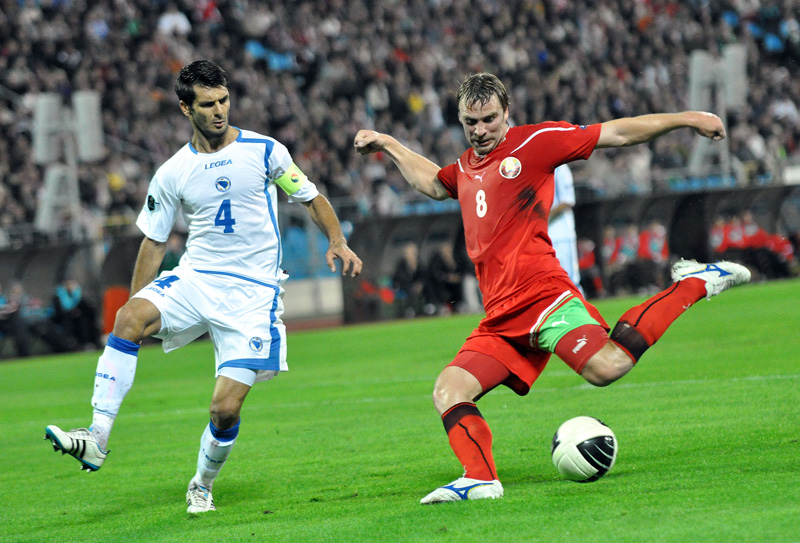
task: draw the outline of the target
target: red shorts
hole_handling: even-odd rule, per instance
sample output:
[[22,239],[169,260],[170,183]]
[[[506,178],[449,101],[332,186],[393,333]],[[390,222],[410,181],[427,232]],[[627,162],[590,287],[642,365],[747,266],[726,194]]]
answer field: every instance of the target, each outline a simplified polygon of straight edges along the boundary
[[[467,339],[456,357],[450,365],[462,367],[474,374],[487,371],[475,368],[481,359],[467,354],[473,352],[484,354],[498,362],[507,369],[510,375],[503,383],[520,395],[527,394],[531,386],[544,369],[552,353],[531,346],[531,331],[541,316],[565,291],[569,290],[582,302],[590,316],[596,320],[607,332],[610,328],[597,309],[583,298],[570,281],[557,277],[550,277],[539,281],[521,295],[510,299],[505,303],[491,311],[480,323]],[[476,376],[485,388],[487,382]],[[579,373],[583,369],[570,364]]]

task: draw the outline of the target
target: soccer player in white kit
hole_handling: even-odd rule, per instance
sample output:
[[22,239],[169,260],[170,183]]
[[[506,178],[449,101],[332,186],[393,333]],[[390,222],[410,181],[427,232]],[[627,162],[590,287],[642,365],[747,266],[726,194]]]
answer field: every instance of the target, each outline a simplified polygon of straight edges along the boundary
[[[140,342],[150,334],[161,339],[164,351],[177,350],[208,331],[214,346],[217,377],[210,404],[210,420],[202,435],[196,473],[186,489],[189,514],[216,510],[210,489],[238,437],[241,406],[252,385],[287,370],[282,284],[287,276],[280,266],[282,253],[277,218],[277,186],[289,195],[291,201],[301,202],[330,242],[324,258],[333,272],[336,258],[342,260],[342,274],[359,275],[363,263],[347,245],[341,226],[329,202],[294,163],[286,147],[272,138],[228,125],[230,96],[228,74],[212,62],[200,60],[183,67],[175,83],[181,109],[193,127],[193,139],[158,169],[152,180],[137,225],[144,234],[135,265],[130,299],[117,313],[114,329],[98,362],[93,397],[92,426],[67,432],[54,425],[47,426],[45,436],[56,449],[75,457],[86,471],[98,471],[106,459],[109,434],[124,397],[133,384]],[[188,228],[186,251],[178,267],[156,276],[166,250],[166,241],[180,212]]]
[[573,209],[576,203],[573,176],[568,164],[562,164],[554,170],[554,199],[552,204],[548,226],[548,234],[550,238],[558,260],[576,287],[583,293],[580,283],[580,277],[577,248],[577,239]]

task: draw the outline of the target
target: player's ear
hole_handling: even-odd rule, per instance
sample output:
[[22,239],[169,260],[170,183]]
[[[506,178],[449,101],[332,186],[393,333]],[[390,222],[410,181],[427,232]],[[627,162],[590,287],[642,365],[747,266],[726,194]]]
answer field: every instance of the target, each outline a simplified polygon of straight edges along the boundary
[[191,106],[187,104],[182,100],[180,100],[179,104],[182,112],[185,116],[190,117],[191,113]]

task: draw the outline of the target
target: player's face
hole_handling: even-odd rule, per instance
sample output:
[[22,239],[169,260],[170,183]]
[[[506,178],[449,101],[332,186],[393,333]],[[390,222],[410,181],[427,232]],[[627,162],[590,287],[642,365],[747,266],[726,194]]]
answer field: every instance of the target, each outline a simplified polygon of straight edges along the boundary
[[492,151],[504,140],[508,127],[507,120],[509,111],[501,106],[499,100],[495,94],[486,104],[475,103],[467,106],[463,101],[459,106],[459,119],[464,129],[465,135],[477,155],[485,155]]
[[193,128],[207,139],[211,140],[222,137],[226,134],[228,127],[228,115],[230,107],[230,96],[228,90],[223,87],[206,88],[197,84],[194,88],[196,97],[192,105],[188,105],[183,102],[180,103],[183,113],[189,118]]

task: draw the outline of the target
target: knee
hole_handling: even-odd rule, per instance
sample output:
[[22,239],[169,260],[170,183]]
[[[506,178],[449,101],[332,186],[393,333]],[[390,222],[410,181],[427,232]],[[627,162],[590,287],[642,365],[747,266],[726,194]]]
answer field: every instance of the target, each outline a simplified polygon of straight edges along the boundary
[[137,343],[144,338],[143,332],[146,325],[145,319],[143,319],[131,304],[126,304],[117,311],[114,327],[114,335],[120,338],[129,340]]
[[432,398],[433,404],[441,413],[449,407],[450,398],[453,396],[453,392],[446,382],[438,378],[433,388]]
[[226,430],[232,428],[239,421],[240,415],[240,403],[227,399],[219,401],[212,401],[210,408],[210,418],[215,427],[221,430]]
[[630,371],[634,364],[630,357],[621,349],[612,343],[608,343],[607,348],[602,349],[589,360],[580,375],[593,386],[604,387],[609,385],[622,377]]
[[481,392],[481,386],[477,379],[461,368],[453,368],[447,367],[439,376],[435,384],[432,396],[434,405],[439,413],[442,414],[451,407],[459,403],[469,402],[473,402]]

